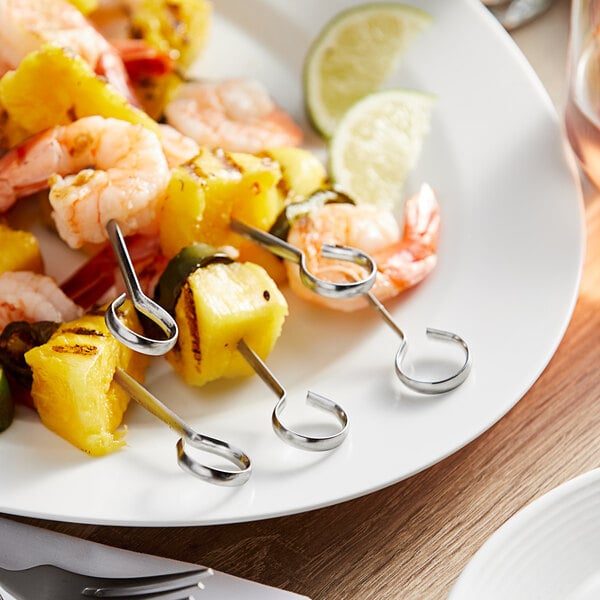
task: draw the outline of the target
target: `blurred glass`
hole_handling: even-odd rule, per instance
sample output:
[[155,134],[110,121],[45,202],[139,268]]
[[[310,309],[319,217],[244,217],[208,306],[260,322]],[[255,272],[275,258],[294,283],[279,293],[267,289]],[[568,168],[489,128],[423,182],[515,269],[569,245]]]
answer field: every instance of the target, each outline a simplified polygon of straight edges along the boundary
[[600,0],[572,0],[569,46],[568,67],[569,88],[565,113],[565,125],[568,139],[584,171],[595,185],[600,188],[600,16]]
[[481,0],[498,19],[507,30],[515,29],[531,21],[540,15],[550,7],[554,0]]

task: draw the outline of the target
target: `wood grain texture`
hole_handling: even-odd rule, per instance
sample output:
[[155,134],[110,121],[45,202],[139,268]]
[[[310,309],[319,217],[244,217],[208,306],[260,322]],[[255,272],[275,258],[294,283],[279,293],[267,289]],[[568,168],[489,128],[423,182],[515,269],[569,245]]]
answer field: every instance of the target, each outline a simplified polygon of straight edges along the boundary
[[443,599],[470,558],[497,528],[529,502],[567,480],[600,465],[600,219],[600,195],[586,185],[587,254],[578,302],[562,343],[546,369],[524,398],[498,423],[466,447],[427,470],[389,488],[343,504],[293,516],[235,525],[180,528],[127,528],[71,524],[19,519],[72,535],[128,549],[206,564],[216,569],[309,596],[315,600]]

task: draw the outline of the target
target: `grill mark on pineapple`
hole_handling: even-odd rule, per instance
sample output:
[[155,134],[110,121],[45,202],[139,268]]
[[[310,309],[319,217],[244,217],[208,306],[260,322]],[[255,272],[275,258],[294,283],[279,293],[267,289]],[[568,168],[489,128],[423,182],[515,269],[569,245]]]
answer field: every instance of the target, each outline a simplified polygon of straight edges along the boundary
[[70,344],[66,345],[53,345],[51,349],[55,352],[64,354],[87,355],[93,355],[98,353],[98,347],[88,344]]
[[219,161],[223,167],[229,174],[239,175],[241,178],[243,169],[241,169],[239,164],[235,162],[234,158],[231,154],[226,152],[221,149],[217,149],[214,154]]
[[88,328],[81,326],[71,327],[73,328],[62,329],[60,333],[72,333],[80,335],[84,335],[100,337],[105,337],[104,333],[100,331]]
[[281,193],[282,197],[287,198],[290,196],[292,190],[290,186],[283,176],[277,183],[276,186],[277,190]]
[[183,305],[185,319],[190,333],[191,341],[191,351],[197,364],[199,365],[202,359],[202,354],[200,345],[199,326],[197,321],[194,294],[188,282],[186,282],[182,289],[181,295],[183,299],[184,307]]
[[259,196],[261,194],[262,188],[260,182],[256,181],[252,183],[252,191],[256,194],[254,195]]

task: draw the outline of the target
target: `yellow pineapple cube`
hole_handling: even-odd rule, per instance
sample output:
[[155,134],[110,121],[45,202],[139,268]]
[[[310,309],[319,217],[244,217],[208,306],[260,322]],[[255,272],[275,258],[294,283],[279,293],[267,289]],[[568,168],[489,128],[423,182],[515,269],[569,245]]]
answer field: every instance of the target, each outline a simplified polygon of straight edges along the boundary
[[46,44],[38,50],[27,55],[16,70],[7,72],[0,80],[0,103],[15,127],[20,127],[26,136],[34,134],[54,126],[66,124],[85,116],[96,115],[115,118],[137,124],[141,124],[158,133],[158,124],[142,111],[134,107],[106,81],[96,75],[91,68],[83,59],[64,48],[53,44]]
[[172,100],[183,81],[180,75],[176,72],[166,73],[167,74],[156,75],[148,74],[143,77],[132,80],[132,86],[136,95],[144,111],[151,117],[156,120],[160,120],[163,116],[165,106]]
[[[110,333],[104,321],[104,309],[87,314],[75,320],[61,325],[45,344],[29,350],[24,357],[34,373],[31,393],[36,410],[45,426],[89,455],[98,456],[112,452],[124,446],[124,432],[116,429],[120,426],[130,398],[112,379],[117,367],[122,368],[139,381],[143,381],[148,360],[146,356],[134,352],[117,341]],[[131,305],[127,303],[123,308],[122,318],[129,327],[141,331],[137,317]]]
[[186,69],[199,56],[206,43],[210,27],[212,14],[212,4],[206,0],[140,0],[131,7],[131,37],[145,40],[149,45],[175,57],[177,64]]
[[229,245],[239,247],[243,238],[231,230],[230,224],[232,217],[259,229],[268,230],[283,207],[276,188],[281,176],[278,165],[269,159],[242,153],[231,153],[202,149],[199,155],[188,163],[173,170],[172,178],[163,202],[160,217],[160,240],[163,253],[168,257],[175,256],[181,249],[194,243],[201,242],[217,247]]
[[256,264],[234,262],[229,264],[215,263],[198,269],[191,274],[183,286],[175,310],[175,317],[179,327],[179,337],[176,346],[167,356],[170,363],[188,384],[199,386],[219,378],[231,378],[250,375],[254,372],[236,348],[242,338],[263,360],[270,353],[281,332],[288,309],[285,298],[264,269]]
[[27,231],[15,230],[4,224],[0,223],[0,273],[11,271],[31,271],[39,273],[43,273],[44,269],[43,261],[38,242],[35,236],[31,233]]
[[281,147],[262,151],[259,155],[269,158],[277,163],[281,169],[282,177],[278,189],[284,203],[300,201],[306,198],[327,184],[327,173],[324,165],[315,154],[305,149],[297,147]]

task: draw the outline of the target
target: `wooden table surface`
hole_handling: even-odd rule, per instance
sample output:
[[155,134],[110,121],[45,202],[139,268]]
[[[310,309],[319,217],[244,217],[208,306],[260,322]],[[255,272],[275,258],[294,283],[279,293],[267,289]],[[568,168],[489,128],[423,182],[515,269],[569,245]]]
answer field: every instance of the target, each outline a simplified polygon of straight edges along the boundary
[[[458,575],[483,542],[505,521],[532,500],[561,483],[600,464],[600,258],[600,195],[585,185],[585,202],[588,232],[587,255],[579,299],[565,337],[545,371],[522,400],[492,428],[457,453],[421,473],[381,491],[339,505],[297,515],[250,523],[194,528],[127,528],[59,523],[21,519],[57,531],[120,547],[204,564],[229,573],[310,596],[313,600],[367,599],[444,599]],[[568,0],[560,0],[537,22],[515,33],[514,38],[534,65],[560,111],[565,98],[564,66],[567,34]]]

